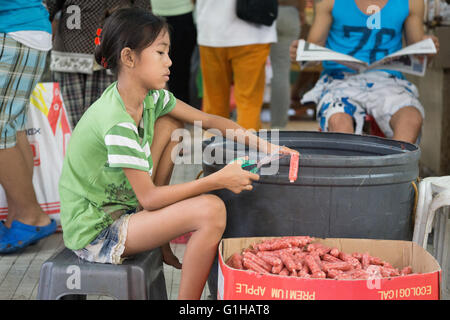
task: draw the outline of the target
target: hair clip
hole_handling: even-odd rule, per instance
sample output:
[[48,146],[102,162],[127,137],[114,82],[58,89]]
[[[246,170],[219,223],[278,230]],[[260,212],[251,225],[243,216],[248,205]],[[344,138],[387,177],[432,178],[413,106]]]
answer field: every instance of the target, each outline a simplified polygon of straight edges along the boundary
[[101,28],[98,28],[96,32],[97,37],[95,39],[95,45],[100,45],[100,37],[102,30]]
[[107,69],[108,65],[106,61],[105,57],[102,57],[101,62],[102,67],[106,69]]

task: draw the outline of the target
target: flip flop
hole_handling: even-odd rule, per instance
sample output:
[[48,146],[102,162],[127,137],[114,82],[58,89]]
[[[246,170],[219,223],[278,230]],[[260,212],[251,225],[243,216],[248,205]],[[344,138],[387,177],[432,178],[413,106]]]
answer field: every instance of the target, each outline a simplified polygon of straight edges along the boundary
[[4,232],[3,236],[0,240],[0,253],[10,253],[15,252],[21,249],[26,247],[31,244],[35,243],[44,238],[54,233],[57,228],[56,221],[52,219],[48,225],[44,226],[35,226],[24,224],[18,221],[13,221],[10,229],[8,229]]
[[9,229],[5,226],[3,221],[0,221],[0,240],[2,237]]

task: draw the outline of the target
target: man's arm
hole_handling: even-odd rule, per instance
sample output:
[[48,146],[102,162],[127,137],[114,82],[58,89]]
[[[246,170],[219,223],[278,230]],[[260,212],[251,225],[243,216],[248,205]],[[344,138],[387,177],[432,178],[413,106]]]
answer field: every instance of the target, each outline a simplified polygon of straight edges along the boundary
[[436,46],[437,51],[439,51],[439,41],[437,37],[430,35],[425,35],[423,19],[424,15],[424,2],[421,0],[409,0],[410,13],[406,20],[405,19],[404,27],[406,43],[408,45],[410,45],[427,38],[431,38]]
[[[332,22],[332,11],[334,4],[334,0],[314,0],[314,11],[315,15],[307,40],[309,42],[317,45],[324,46],[326,42],[328,35]],[[296,57],[296,53],[298,46],[298,39],[292,42],[290,49],[290,55],[291,61],[295,61]]]
[[332,11],[334,4],[334,0],[315,0],[314,5],[314,11],[315,15],[307,40],[308,42],[313,43],[317,45],[324,46],[326,42],[328,35],[332,22]]
[[409,4],[410,10],[409,15],[405,21],[404,26],[406,42],[407,46],[417,42],[422,40],[425,34],[424,31],[423,16],[424,18],[424,2],[421,0],[409,0]]

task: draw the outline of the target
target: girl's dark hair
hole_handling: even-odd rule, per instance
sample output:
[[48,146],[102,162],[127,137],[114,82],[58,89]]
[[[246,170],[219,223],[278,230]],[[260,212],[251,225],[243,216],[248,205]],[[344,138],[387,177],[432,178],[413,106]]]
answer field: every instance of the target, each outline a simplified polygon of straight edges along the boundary
[[136,8],[123,8],[113,12],[106,20],[100,36],[100,44],[95,47],[95,58],[96,62],[117,74],[120,60],[120,55],[123,48],[127,47],[139,53],[154,42],[162,30],[169,32],[168,24],[160,17],[154,15],[150,12],[144,9]]

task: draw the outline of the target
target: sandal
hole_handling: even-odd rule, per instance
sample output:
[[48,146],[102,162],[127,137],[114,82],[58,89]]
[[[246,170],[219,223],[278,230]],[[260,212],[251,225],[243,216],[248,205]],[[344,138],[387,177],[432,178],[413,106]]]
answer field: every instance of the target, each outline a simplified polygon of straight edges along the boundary
[[0,240],[0,253],[8,253],[15,252],[30,245],[35,243],[44,238],[52,234],[56,231],[57,227],[55,220],[51,219],[51,221],[48,225],[44,226],[35,226],[24,224],[18,221],[13,221],[10,229],[5,228],[7,229]]
[[3,221],[0,221],[0,240],[4,234],[10,229],[5,226]]

